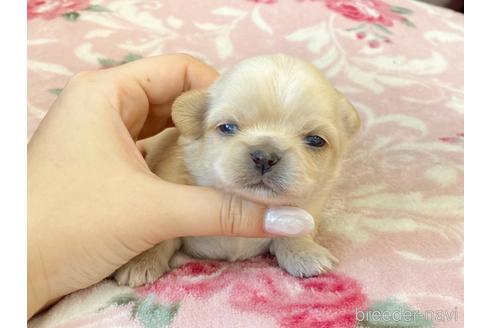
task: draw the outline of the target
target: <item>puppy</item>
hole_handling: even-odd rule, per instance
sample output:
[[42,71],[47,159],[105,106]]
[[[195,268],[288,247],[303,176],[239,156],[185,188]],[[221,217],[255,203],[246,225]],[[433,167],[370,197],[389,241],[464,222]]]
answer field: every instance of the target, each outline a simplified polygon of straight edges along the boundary
[[[245,60],[224,74],[207,90],[190,91],[179,97],[173,105],[172,116],[175,127],[144,141],[145,158],[151,170],[163,179],[177,183],[214,187],[267,205],[288,205],[303,208],[313,216],[316,222],[320,219],[331,184],[338,173],[341,156],[349,141],[360,125],[359,116],[349,101],[332,86],[315,67],[300,60],[282,54],[256,57]],[[137,286],[154,281],[171,268],[171,258],[180,248],[191,257],[233,261],[246,259],[269,251],[276,256],[280,266],[295,277],[308,277],[318,275],[332,268],[337,259],[328,250],[316,243],[311,236],[303,237],[255,238],[227,237],[189,237],[165,241],[136,257],[115,272],[114,277],[119,284]]]

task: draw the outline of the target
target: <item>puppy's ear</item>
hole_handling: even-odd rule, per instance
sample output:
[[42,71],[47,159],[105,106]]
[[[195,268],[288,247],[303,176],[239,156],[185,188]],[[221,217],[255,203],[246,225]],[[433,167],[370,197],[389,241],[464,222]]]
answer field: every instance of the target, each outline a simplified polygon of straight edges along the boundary
[[172,109],[172,118],[173,122],[181,134],[187,136],[197,139],[203,134],[203,124],[204,118],[207,108],[207,90],[191,90],[180,95],[173,104]]
[[347,135],[350,138],[359,130],[361,123],[359,115],[357,111],[347,98],[344,95],[337,91],[338,95],[338,101],[337,103]]

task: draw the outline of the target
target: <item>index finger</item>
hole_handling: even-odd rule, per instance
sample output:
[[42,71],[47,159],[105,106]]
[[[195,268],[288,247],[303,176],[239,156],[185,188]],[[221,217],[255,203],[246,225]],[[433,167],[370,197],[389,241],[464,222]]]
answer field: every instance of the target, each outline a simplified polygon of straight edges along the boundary
[[156,134],[171,125],[171,108],[174,101],[181,93],[193,89],[207,88],[218,76],[217,71],[192,56],[183,54],[172,54],[146,58],[106,70],[108,75],[117,82],[116,106],[125,125],[135,139],[141,139]]

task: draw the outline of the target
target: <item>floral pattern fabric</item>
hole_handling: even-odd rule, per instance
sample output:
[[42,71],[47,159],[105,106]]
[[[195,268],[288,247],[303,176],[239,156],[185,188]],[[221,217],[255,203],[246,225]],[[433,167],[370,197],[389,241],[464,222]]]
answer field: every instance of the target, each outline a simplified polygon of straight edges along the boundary
[[[261,257],[238,263],[194,262],[168,274],[152,285],[135,289],[117,286],[107,281],[67,297],[45,314],[30,321],[32,327],[356,327],[463,327],[463,39],[463,15],[411,0],[215,0],[207,1],[177,0],[109,0],[105,1],[47,0],[28,0],[27,4],[28,24],[28,139],[71,76],[78,71],[114,66],[143,57],[173,52],[184,52],[197,56],[222,71],[244,58],[260,54],[283,52],[312,62],[350,99],[361,115],[362,129],[345,158],[342,175],[327,205],[326,216],[320,228],[319,242],[331,249],[341,261],[335,272],[316,278],[302,280],[291,277],[278,268],[274,259]],[[388,320],[377,314],[392,314]]]

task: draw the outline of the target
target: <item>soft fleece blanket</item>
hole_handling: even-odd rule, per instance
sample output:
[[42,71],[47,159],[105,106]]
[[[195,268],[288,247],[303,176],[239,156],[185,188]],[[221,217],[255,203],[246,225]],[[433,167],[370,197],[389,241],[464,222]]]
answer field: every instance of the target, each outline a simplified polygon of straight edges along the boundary
[[362,130],[347,157],[340,183],[327,205],[326,218],[321,227],[320,242],[330,248],[340,259],[340,264],[334,272],[316,278],[298,279],[291,277],[278,268],[274,258],[260,257],[239,263],[193,262],[164,276],[154,284],[136,289],[116,286],[112,281],[106,281],[66,297],[46,313],[31,320],[30,327],[369,327],[463,327],[463,15],[451,11],[408,0],[327,0],[323,1],[267,0],[158,1],[132,0],[91,1],[87,0],[28,0],[28,138],[71,75],[78,71],[116,65],[142,57],[171,52],[187,52],[203,59],[221,71],[243,58],[263,53],[284,52],[311,61],[350,98],[361,114],[363,123]]

